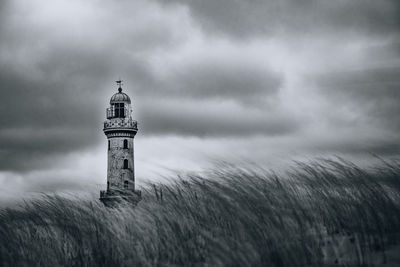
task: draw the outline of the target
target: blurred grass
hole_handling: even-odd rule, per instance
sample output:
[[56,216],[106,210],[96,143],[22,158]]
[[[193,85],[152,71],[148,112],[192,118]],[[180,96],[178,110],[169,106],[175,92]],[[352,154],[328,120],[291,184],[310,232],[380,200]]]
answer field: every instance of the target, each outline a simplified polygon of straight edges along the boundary
[[241,168],[221,163],[204,177],[193,175],[177,179],[173,183],[151,184],[142,189],[143,200],[134,208],[125,202],[116,208],[106,208],[98,201],[81,200],[47,195],[15,208],[0,208],[0,266],[319,266],[397,266],[389,256],[398,247],[400,228],[400,163],[394,160],[388,161],[382,160],[376,167],[362,168],[340,158],[334,160],[323,159],[307,163],[298,162],[286,174],[279,174],[254,166]]

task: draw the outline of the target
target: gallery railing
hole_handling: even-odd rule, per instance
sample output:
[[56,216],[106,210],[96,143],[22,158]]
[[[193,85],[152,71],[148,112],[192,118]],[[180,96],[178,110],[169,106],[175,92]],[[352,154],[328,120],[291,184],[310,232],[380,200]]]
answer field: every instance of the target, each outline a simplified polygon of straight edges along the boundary
[[104,122],[104,129],[115,128],[130,128],[137,129],[137,121],[130,119],[112,119],[114,120],[109,120]]

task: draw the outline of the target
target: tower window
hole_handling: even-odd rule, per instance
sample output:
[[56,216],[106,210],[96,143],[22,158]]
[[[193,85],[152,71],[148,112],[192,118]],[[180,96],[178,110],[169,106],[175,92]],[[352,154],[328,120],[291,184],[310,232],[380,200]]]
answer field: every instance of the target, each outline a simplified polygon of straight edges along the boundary
[[128,160],[126,159],[124,159],[123,164],[123,169],[128,169]]
[[128,185],[129,183],[126,179],[124,182],[124,188],[127,189],[128,189]]
[[123,144],[123,148],[126,149],[128,148],[128,140],[126,139],[124,139]]
[[124,118],[125,116],[125,110],[124,103],[115,103],[114,105],[115,113],[115,117],[118,118]]
[[110,140],[108,140],[108,150],[110,150]]

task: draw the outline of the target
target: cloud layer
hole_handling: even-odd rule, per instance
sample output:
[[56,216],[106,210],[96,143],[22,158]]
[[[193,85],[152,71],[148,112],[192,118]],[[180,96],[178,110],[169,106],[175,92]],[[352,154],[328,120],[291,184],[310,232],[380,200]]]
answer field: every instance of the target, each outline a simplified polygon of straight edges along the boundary
[[104,138],[101,127],[108,101],[116,89],[113,81],[121,76],[125,81],[125,90],[133,100],[135,116],[140,124],[136,155],[139,174],[151,176],[153,172],[162,173],[163,168],[177,168],[200,165],[214,157],[230,159],[245,158],[260,162],[271,162],[275,158],[288,158],[293,155],[309,155],[342,153],[355,156],[367,153],[386,155],[399,155],[400,105],[400,6],[398,1],[223,1],[121,1],[117,3],[110,1],[32,1],[18,0],[0,2],[0,172],[32,176],[31,171],[52,172],[61,169],[74,170],[81,177],[97,175],[103,177],[105,168],[92,172],[92,164],[76,166],[79,155],[91,155],[89,161],[104,164]]

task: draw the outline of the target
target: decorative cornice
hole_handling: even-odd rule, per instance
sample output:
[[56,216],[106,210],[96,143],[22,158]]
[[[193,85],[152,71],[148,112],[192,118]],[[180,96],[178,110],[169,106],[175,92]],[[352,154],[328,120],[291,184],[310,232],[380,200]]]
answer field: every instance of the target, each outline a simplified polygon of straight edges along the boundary
[[122,137],[127,137],[134,138],[137,132],[137,130],[131,129],[103,129],[104,132],[107,137],[107,138]]

